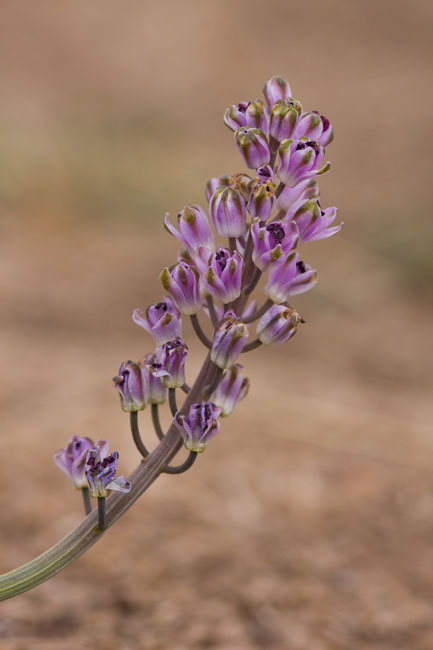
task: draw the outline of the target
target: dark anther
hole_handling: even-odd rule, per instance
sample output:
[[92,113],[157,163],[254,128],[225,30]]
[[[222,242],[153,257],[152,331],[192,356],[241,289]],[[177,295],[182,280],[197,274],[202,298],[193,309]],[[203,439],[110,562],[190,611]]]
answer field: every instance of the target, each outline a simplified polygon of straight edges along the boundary
[[167,311],[167,304],[164,302],[160,302],[154,305],[155,309],[163,309],[163,311]]
[[304,273],[307,270],[303,261],[298,261],[296,264],[297,269],[300,273]]
[[304,142],[299,142],[296,147],[296,150],[301,150],[305,148],[306,148],[307,144]]
[[321,216],[324,216],[325,214],[325,213],[322,209],[321,211]]
[[219,249],[221,250],[215,253],[215,258],[222,271],[226,267],[228,255],[227,254],[223,249]]
[[284,229],[280,223],[276,222],[271,222],[266,228],[266,229],[270,234],[277,244],[278,244],[283,240],[285,236],[285,232]]
[[316,152],[319,147],[319,144],[315,141],[307,141],[306,145],[314,149]]

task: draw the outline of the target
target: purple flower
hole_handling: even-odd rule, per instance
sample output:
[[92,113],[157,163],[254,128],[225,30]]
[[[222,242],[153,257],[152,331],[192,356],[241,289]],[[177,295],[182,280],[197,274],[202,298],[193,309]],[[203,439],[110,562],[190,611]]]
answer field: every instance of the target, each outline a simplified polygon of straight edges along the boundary
[[214,237],[206,215],[200,206],[194,205],[192,206],[187,206],[177,215],[178,230],[172,226],[168,219],[168,212],[165,216],[165,228],[182,244],[186,247],[189,252],[193,255],[196,249],[199,245],[203,245],[212,250],[215,249]]
[[314,178],[309,178],[300,182],[293,187],[284,187],[277,200],[277,205],[281,210],[286,211],[293,209],[296,211],[298,205],[300,205],[308,199],[316,198],[320,195],[316,179]]
[[290,251],[297,246],[299,236],[296,224],[290,222],[286,224],[279,221],[274,221],[264,226],[260,226],[257,219],[253,221],[251,228],[251,233],[253,244],[253,250],[252,257],[254,263],[262,272],[266,270],[271,263],[283,257],[285,258]]
[[168,388],[181,388],[185,382],[185,372],[184,368],[188,355],[188,347],[179,337],[163,344],[156,352],[154,360],[152,364],[152,375],[156,378],[160,377],[163,385]]
[[227,311],[224,317],[218,325],[215,331],[211,352],[211,360],[219,367],[225,369],[234,365],[246,344],[249,335],[247,325],[237,318],[233,311]]
[[330,225],[335,219],[337,211],[337,207],[332,207],[322,210],[318,200],[310,200],[303,203],[296,211],[293,215],[290,215],[292,222],[295,222],[299,230],[300,242],[305,243],[330,237],[340,231],[343,224],[343,221],[337,226],[330,227]]
[[119,375],[114,377],[112,381],[114,386],[119,392],[122,410],[126,412],[130,412],[142,410],[147,406],[147,385],[143,381],[141,370],[138,364],[130,360],[121,364],[119,371]]
[[270,136],[279,142],[291,137],[298,122],[299,114],[302,109],[296,100],[291,99],[289,100],[280,100],[275,103],[271,111],[269,129]]
[[206,198],[209,203],[216,189],[221,186],[228,187],[230,184],[230,176],[226,174],[217,177],[213,177],[207,182],[206,187]]
[[230,180],[230,186],[238,192],[244,199],[246,204],[247,200],[248,202],[250,192],[249,188],[252,181],[252,179],[249,175],[242,173],[231,175]]
[[256,331],[257,337],[262,343],[272,346],[276,346],[284,343],[292,337],[296,333],[296,329],[299,322],[305,322],[293,308],[286,304],[274,304],[261,318],[258,323]]
[[257,180],[265,184],[268,182],[272,182],[275,186],[275,175],[273,169],[268,165],[264,165],[260,167],[256,171]]
[[143,315],[143,310],[135,309],[132,316],[134,322],[138,325],[142,327],[156,339],[157,345],[160,345],[168,340],[181,336],[181,325],[180,314],[173,301],[168,296],[164,300],[149,307]]
[[195,314],[201,310],[203,302],[200,295],[199,288],[199,276],[195,268],[184,262],[181,262],[164,269],[160,275],[160,279],[164,289],[168,292],[181,313],[189,315]]
[[106,497],[111,490],[125,492],[129,492],[131,488],[131,484],[125,481],[123,476],[115,477],[119,455],[117,451],[112,452],[108,457],[103,457],[106,451],[101,454],[101,449],[97,446],[87,452],[85,471],[91,497]]
[[[321,146],[326,147],[331,143],[334,137],[333,130],[332,126],[329,120],[325,116],[321,115],[320,116],[322,123],[322,132],[319,138],[316,138]],[[312,112],[319,114],[318,110]]]
[[280,160],[277,167],[277,177],[286,185],[291,187],[308,178],[326,173],[330,168],[330,163],[326,163],[323,167],[320,168],[324,153],[323,147],[314,141],[300,141],[284,140],[281,144],[279,150],[279,156]]
[[[85,464],[88,451],[96,446],[91,438],[85,437],[73,436],[65,448],[61,450],[54,455],[54,461],[59,468],[68,475],[75,488],[80,489],[87,487],[87,481],[85,473]],[[108,453],[108,441],[100,440],[97,444],[103,454]]]
[[220,409],[209,402],[193,403],[187,416],[183,416],[179,411],[174,418],[174,423],[183,438],[184,444],[187,450],[200,453],[205,450],[209,442],[219,431],[220,427],[218,418],[220,414]]
[[285,100],[292,97],[292,92],[289,84],[286,80],[279,76],[274,76],[265,83],[263,90],[263,93],[265,97],[268,112],[270,112],[275,103],[280,100]]
[[[159,366],[155,354],[150,353],[138,362],[141,369],[143,380],[143,384],[147,385],[148,389],[148,402],[151,404],[163,404],[167,399],[167,389],[163,384],[160,377],[155,374],[159,368]],[[154,367],[154,363],[157,367]]]
[[260,99],[254,102],[242,102],[227,108],[224,117],[224,122],[231,130],[236,131],[239,127],[246,126],[252,126],[260,129],[263,131],[267,131],[268,123],[268,119],[266,115],[264,105]]
[[211,199],[209,208],[211,221],[218,235],[222,237],[238,237],[244,234],[246,225],[246,212],[245,201],[241,194],[232,187],[219,186],[215,191]]
[[323,124],[320,115],[314,112],[306,112],[301,115],[291,136],[294,140],[298,140],[302,138],[312,141],[318,141],[323,131]]
[[270,162],[270,152],[266,136],[261,130],[253,127],[242,127],[235,132],[235,141],[240,153],[243,157],[246,165],[249,168],[255,169]]
[[250,383],[248,378],[244,377],[241,373],[242,365],[236,364],[230,368],[225,370],[216,390],[212,394],[210,398],[211,402],[221,409],[221,417],[229,416],[233,411],[238,403],[247,395]]
[[306,292],[316,284],[317,280],[317,271],[311,269],[311,267],[303,262],[297,260],[299,256],[297,252],[293,252],[285,259],[282,258],[270,265],[268,282],[264,290],[265,295],[275,303],[281,303],[287,301],[290,296]]
[[225,248],[221,248],[216,252],[211,254],[207,259],[207,263],[203,263],[206,256],[197,257],[197,264],[201,273],[201,279],[202,293],[209,295],[223,303],[228,303],[234,300],[240,295],[241,287],[243,257],[236,251],[232,253]]
[[[247,208],[252,217],[256,217],[265,222],[271,215],[275,202],[275,193],[276,187],[273,181],[269,179],[265,181],[258,178],[256,182],[252,184]],[[262,166],[261,170],[265,169],[269,166]]]

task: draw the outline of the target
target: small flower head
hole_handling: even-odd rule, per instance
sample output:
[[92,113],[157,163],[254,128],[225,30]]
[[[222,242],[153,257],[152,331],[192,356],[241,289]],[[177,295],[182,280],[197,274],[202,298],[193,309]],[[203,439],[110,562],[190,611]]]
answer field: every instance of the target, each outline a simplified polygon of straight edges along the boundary
[[146,383],[148,390],[148,402],[151,404],[163,404],[167,399],[168,392],[166,387],[163,384],[160,376],[156,374],[160,367],[160,365],[157,360],[155,354],[150,353],[143,358],[139,362],[143,378],[143,383]]
[[270,136],[279,142],[291,137],[297,124],[301,108],[299,103],[293,99],[287,100],[280,100],[275,103],[271,111],[269,128]]
[[131,412],[142,410],[147,406],[147,385],[143,380],[140,366],[136,363],[130,360],[121,364],[118,375],[113,378],[113,385],[119,392],[122,411]]
[[188,346],[179,338],[164,343],[161,347],[157,349],[152,366],[152,375],[156,378],[160,377],[163,385],[167,388],[181,388],[185,382],[185,371],[184,367],[188,356]]
[[162,270],[160,277],[161,282],[164,288],[170,295],[180,312],[189,315],[195,314],[202,309],[202,301],[199,290],[199,277],[196,269],[184,262],[180,262]]
[[200,453],[205,450],[210,440],[219,432],[220,428],[219,421],[220,409],[210,402],[192,403],[187,417],[178,412],[174,419],[174,423],[183,438],[184,444],[187,450]]
[[287,304],[274,304],[260,319],[256,329],[257,338],[263,343],[270,346],[276,346],[286,342],[296,333],[297,326],[299,322],[304,322],[297,312]]
[[[247,208],[252,217],[265,221],[270,217],[275,203],[275,193],[276,187],[274,182],[270,179],[264,182],[258,177],[255,183],[252,184]],[[265,169],[269,166],[261,166],[261,170]]]
[[[80,489],[87,487],[87,481],[85,473],[85,465],[88,451],[96,446],[93,440],[87,437],[73,436],[65,448],[61,450],[54,455],[54,461],[59,468],[68,475],[75,488]],[[103,454],[108,453],[108,442],[101,440],[97,444]]]
[[214,237],[205,213],[198,204],[192,206],[187,206],[177,215],[178,230],[171,225],[168,218],[168,212],[165,217],[165,227],[193,256],[196,249],[200,244],[212,250],[215,248]]
[[242,127],[235,132],[235,142],[244,160],[247,167],[252,169],[256,169],[263,165],[268,164],[270,160],[270,152],[266,136],[261,130],[253,127]]
[[208,258],[206,267],[203,263],[202,259],[197,258],[197,263],[200,264],[202,293],[206,295],[210,295],[217,300],[223,303],[228,303],[234,300],[240,295],[242,274],[242,256],[236,251],[232,253],[225,248],[221,248],[216,252],[211,254]]
[[286,100],[292,97],[292,92],[289,84],[286,80],[279,76],[274,76],[265,83],[263,90],[263,94],[264,94],[268,111],[270,113],[275,103],[280,100]]
[[295,222],[299,230],[300,242],[303,243],[314,241],[330,237],[340,231],[343,224],[342,221],[339,225],[331,227],[330,225],[335,219],[337,211],[337,207],[332,207],[322,210],[318,200],[309,200],[300,205],[296,212],[291,216],[292,222]]
[[251,229],[251,233],[253,244],[253,250],[252,257],[254,263],[262,272],[266,270],[271,263],[276,261],[283,257],[285,258],[290,251],[297,246],[299,234],[296,224],[291,222],[285,224],[279,221],[274,221],[264,226],[260,226],[258,220],[254,220]]
[[132,317],[134,322],[138,325],[142,327],[156,339],[157,345],[160,345],[168,340],[181,336],[181,325],[180,314],[171,298],[165,297],[164,301],[151,305],[143,314],[143,310],[135,309]]
[[215,331],[211,353],[211,360],[219,367],[224,369],[229,368],[234,365],[246,344],[248,337],[248,329],[247,325],[237,318],[233,311],[228,311],[217,327]]
[[262,130],[263,131],[267,131],[268,119],[265,112],[264,103],[260,100],[253,102],[242,102],[227,108],[224,117],[224,122],[230,129],[234,131],[243,126],[253,126]]
[[323,167],[320,167],[324,153],[323,147],[316,141],[305,140],[295,141],[288,139],[282,142],[279,149],[279,163],[277,169],[277,177],[287,186],[292,187],[303,181],[312,177],[326,173],[330,169],[330,164],[326,163]]
[[290,296],[306,292],[314,286],[317,281],[317,271],[313,270],[310,266],[299,260],[299,256],[297,252],[292,252],[286,259],[282,258],[270,265],[269,272],[268,282],[264,290],[265,295],[275,303],[281,303],[287,301]]
[[246,210],[245,201],[241,194],[232,187],[219,186],[215,191],[211,199],[209,208],[211,221],[218,235],[222,237],[238,237],[244,234],[246,225]]
[[86,459],[85,472],[91,497],[104,497],[108,496],[111,490],[125,492],[129,492],[131,488],[131,484],[125,481],[123,476],[115,477],[119,454],[115,451],[105,458],[101,454],[101,450],[98,446],[88,451]]
[[216,390],[212,394],[210,398],[211,402],[221,409],[221,417],[229,416],[234,410],[236,406],[248,393],[250,383],[248,378],[244,377],[241,373],[242,367],[240,364],[236,364],[225,370]]

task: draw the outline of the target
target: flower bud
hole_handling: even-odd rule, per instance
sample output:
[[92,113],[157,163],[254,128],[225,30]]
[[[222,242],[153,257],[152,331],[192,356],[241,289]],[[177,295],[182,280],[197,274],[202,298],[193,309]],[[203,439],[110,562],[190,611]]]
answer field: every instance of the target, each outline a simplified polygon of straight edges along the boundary
[[257,169],[257,180],[263,183],[271,182],[275,185],[275,177],[273,169],[268,165],[263,165]]
[[220,413],[220,409],[209,402],[193,403],[187,416],[178,412],[173,421],[183,439],[185,448],[190,451],[200,453],[205,450],[209,442],[220,430],[219,417]]
[[179,230],[173,227],[168,219],[168,212],[165,216],[165,226],[168,231],[177,238],[180,243],[185,246],[188,251],[193,255],[198,245],[203,245],[212,250],[215,249],[214,237],[206,215],[200,206],[194,205],[192,206],[187,206],[177,215],[178,226]]
[[150,353],[138,362],[141,369],[144,384],[148,386],[148,403],[153,404],[163,404],[167,399],[168,392],[166,387],[162,384],[161,377],[155,374],[160,368],[160,364],[157,362],[155,354]]
[[142,327],[156,339],[157,345],[160,345],[168,340],[181,336],[181,325],[180,314],[178,310],[171,299],[167,296],[164,300],[149,307],[143,315],[143,310],[135,309],[132,316],[134,322],[138,325]]
[[321,168],[319,168],[321,162],[324,154],[323,148],[317,142],[311,141],[300,141],[284,140],[279,147],[279,163],[277,169],[277,177],[286,185],[291,187],[308,178],[322,174],[329,170],[331,164],[327,163]]
[[207,268],[204,267],[202,259],[196,263],[200,264],[202,293],[206,295],[210,295],[217,300],[223,303],[229,303],[239,297],[241,291],[242,269],[243,258],[237,251],[230,253],[226,248],[220,248],[216,253],[212,253],[207,262]]
[[221,417],[229,416],[234,410],[238,402],[242,400],[248,393],[250,383],[248,378],[244,377],[241,373],[242,365],[236,364],[225,370],[216,390],[212,394],[210,398],[211,402],[221,409]]
[[300,205],[296,212],[291,216],[292,222],[295,222],[298,228],[300,237],[300,242],[303,243],[314,241],[330,237],[340,231],[343,224],[342,221],[338,226],[330,227],[330,225],[335,219],[337,211],[337,207],[332,207],[322,210],[318,200],[309,200]]
[[263,101],[257,100],[254,102],[242,102],[227,108],[224,117],[224,122],[231,130],[235,131],[239,128],[245,126],[252,126],[260,129],[265,132],[267,131],[268,123],[268,119],[265,112]]
[[292,94],[289,83],[281,77],[277,76],[273,76],[264,84],[263,93],[265,97],[268,112],[270,112],[275,103],[280,100],[285,100],[293,95]]
[[[85,473],[85,465],[88,451],[96,446],[91,438],[85,437],[73,436],[65,448],[61,450],[54,455],[54,461],[59,468],[70,478],[75,488],[80,489],[87,487],[87,481]],[[96,443],[103,454],[108,453],[108,441],[101,440]]]
[[231,187],[220,186],[215,191],[210,202],[210,216],[213,226],[220,237],[238,237],[244,234],[246,225],[246,213],[245,202],[242,196],[236,190]]
[[320,117],[321,116],[314,112],[308,112],[302,114],[297,123],[292,135],[288,136],[298,140],[302,138],[312,141],[318,141],[323,131],[323,125]]
[[296,329],[299,322],[304,322],[297,312],[291,307],[284,303],[282,304],[274,304],[261,318],[258,323],[256,331],[257,337],[261,342],[272,347],[285,343],[288,340],[296,333]]
[[270,264],[282,258],[285,258],[290,251],[297,246],[299,236],[296,224],[290,222],[286,224],[279,221],[274,221],[264,226],[260,226],[257,219],[252,222],[251,233],[253,244],[252,258],[255,265],[263,272],[267,269]]
[[252,217],[265,221],[270,217],[275,203],[275,197],[276,185],[270,180],[264,182],[257,180],[252,186],[247,208]]
[[111,490],[125,492],[129,492],[131,488],[131,484],[125,481],[123,476],[115,477],[119,454],[115,451],[105,458],[101,457],[101,450],[96,447],[87,452],[85,471],[91,497],[104,497],[108,496]]
[[147,405],[147,385],[143,381],[140,365],[132,361],[127,361],[121,364],[119,371],[119,375],[113,378],[113,386],[117,388],[119,392],[122,410],[126,412],[133,412],[143,410]]
[[228,187],[230,184],[230,176],[225,174],[218,177],[214,177],[209,180],[206,185],[206,198],[209,203],[215,191],[218,187],[223,186]]
[[165,290],[169,293],[180,312],[189,315],[195,314],[201,310],[203,302],[200,296],[199,287],[199,277],[196,269],[183,262],[181,262],[164,269],[160,275],[161,282]]
[[248,338],[248,328],[242,320],[238,319],[233,311],[228,311],[217,327],[215,331],[211,352],[211,360],[219,367],[224,369],[232,366],[236,362],[246,343]]
[[286,259],[282,258],[270,266],[268,282],[263,293],[275,303],[281,303],[287,301],[290,296],[306,292],[314,286],[317,281],[317,272],[303,262],[298,260],[299,256],[297,252],[292,252]]
[[235,133],[235,141],[240,152],[244,159],[245,163],[248,168],[256,169],[262,165],[269,163],[270,159],[270,152],[266,136],[261,130],[253,127],[244,127],[239,129]]
[[296,210],[298,205],[300,205],[305,201],[309,199],[316,198],[319,196],[319,190],[317,182],[314,178],[308,178],[305,180],[300,182],[293,187],[284,187],[277,200],[277,205],[281,210],[286,211],[293,209]]
[[297,109],[298,105],[293,101],[284,101],[280,100],[273,106],[270,117],[269,131],[271,136],[278,142],[280,142],[290,137],[294,131],[299,117],[299,114]]
[[[326,147],[331,143],[334,137],[333,129],[331,124],[329,120],[325,116],[321,115],[320,116],[322,123],[322,132],[320,137],[316,138],[321,146]],[[312,112],[319,114],[317,110]]]
[[152,367],[152,373],[155,378],[160,377],[163,385],[167,388],[179,388],[183,386],[185,382],[185,372],[184,368],[188,355],[188,346],[179,338],[164,343],[161,347],[157,349]]
[[230,180],[230,186],[238,192],[244,199],[246,204],[248,200],[250,191],[249,190],[249,186],[252,180],[252,179],[249,175],[241,173],[231,175]]

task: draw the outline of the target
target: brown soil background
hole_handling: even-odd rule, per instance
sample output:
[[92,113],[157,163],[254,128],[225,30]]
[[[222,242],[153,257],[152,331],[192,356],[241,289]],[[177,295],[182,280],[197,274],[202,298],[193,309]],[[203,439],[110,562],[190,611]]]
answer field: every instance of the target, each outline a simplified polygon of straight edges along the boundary
[[[306,108],[320,108],[335,124],[336,139],[329,151],[334,171],[321,181],[323,203],[338,206],[346,227],[335,239],[310,245],[306,259],[321,270],[318,287],[295,302],[308,323],[293,341],[279,350],[258,350],[245,360],[253,388],[193,470],[182,477],[162,477],[94,548],[63,573],[32,591],[0,605],[0,647],[4,650],[191,650],[211,648],[217,650],[431,650],[433,646],[433,497],[431,243],[431,41],[433,4],[424,0],[351,2],[347,0],[178,2],[42,1],[2,3],[0,8],[1,140],[0,326],[2,466],[0,570],[6,571],[41,553],[81,520],[81,503],[50,458],[74,434],[107,437],[121,453],[121,471],[128,475],[138,460],[110,381],[120,362],[150,350],[153,342],[130,321],[131,309],[159,299],[158,271],[174,259],[177,245],[161,228],[164,211],[174,214],[186,203],[203,202],[203,186],[210,175],[243,170],[221,115],[228,104],[259,96],[263,81],[273,74],[284,75]],[[192,379],[203,353],[188,331],[192,361],[189,375]],[[148,442],[153,440],[147,411],[141,418]]]

